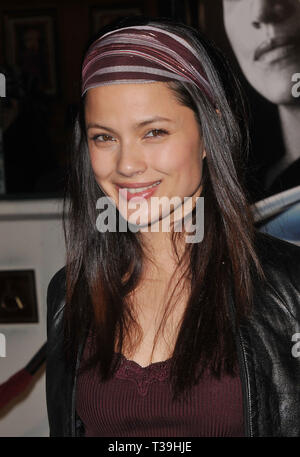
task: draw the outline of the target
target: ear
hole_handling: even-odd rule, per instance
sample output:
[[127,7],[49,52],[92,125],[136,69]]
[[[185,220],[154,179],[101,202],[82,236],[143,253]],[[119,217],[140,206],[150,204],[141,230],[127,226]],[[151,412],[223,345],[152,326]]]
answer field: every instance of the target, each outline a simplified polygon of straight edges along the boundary
[[202,158],[203,160],[206,156],[206,151],[204,148],[202,154]]

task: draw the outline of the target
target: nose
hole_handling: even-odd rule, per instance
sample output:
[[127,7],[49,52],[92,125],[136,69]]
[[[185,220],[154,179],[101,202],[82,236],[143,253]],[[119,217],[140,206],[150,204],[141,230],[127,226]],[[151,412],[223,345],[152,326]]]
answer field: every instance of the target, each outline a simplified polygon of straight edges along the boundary
[[262,24],[269,24],[282,22],[289,17],[290,17],[294,10],[294,6],[295,0],[249,0],[252,1],[251,10],[251,19],[253,27],[260,28]]
[[124,176],[129,177],[133,176],[137,174],[142,174],[147,169],[147,165],[145,161],[142,153],[139,148],[131,144],[123,144],[120,148],[117,164],[117,171],[120,175]]

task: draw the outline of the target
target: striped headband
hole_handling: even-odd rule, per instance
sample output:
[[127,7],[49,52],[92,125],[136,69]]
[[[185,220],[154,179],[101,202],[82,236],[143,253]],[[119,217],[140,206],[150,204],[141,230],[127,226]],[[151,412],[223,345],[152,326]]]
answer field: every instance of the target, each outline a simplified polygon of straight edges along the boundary
[[213,103],[214,99],[211,88],[203,69],[202,65],[196,52],[188,42],[180,36],[158,27],[150,26],[131,26],[118,29],[107,33],[99,38],[89,47],[82,66],[82,97],[89,88],[105,85],[119,83],[140,83],[161,81],[165,82],[170,80],[188,82],[197,86]]

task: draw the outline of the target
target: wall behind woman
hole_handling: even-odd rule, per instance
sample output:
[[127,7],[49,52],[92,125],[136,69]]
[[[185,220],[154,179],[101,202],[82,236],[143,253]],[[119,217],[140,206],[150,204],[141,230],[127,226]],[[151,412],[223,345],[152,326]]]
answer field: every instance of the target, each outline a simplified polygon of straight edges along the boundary
[[[55,272],[64,265],[64,244],[61,223],[61,206],[59,201],[52,200],[2,201],[0,203],[0,271],[17,270],[34,270],[37,302],[38,323],[0,323],[0,332],[6,339],[6,357],[0,357],[0,385],[25,366],[46,340],[46,293],[48,282]],[[4,407],[0,411],[0,436],[4,437],[33,436],[48,436],[48,426],[45,396],[45,380],[44,371],[45,365],[44,363],[33,377],[29,386]],[[1,301],[2,306],[3,293],[0,289]],[[21,296],[26,308],[26,301]]]
[[[4,131],[3,135],[6,184],[6,194],[62,192],[67,159],[67,149],[72,119],[78,100],[81,57],[88,40],[96,30],[97,24],[102,25],[120,15],[139,13],[157,15],[157,0],[128,1],[124,0],[99,0],[82,2],[78,0],[59,0],[31,2],[18,0],[3,0],[0,6],[0,72],[7,74],[7,97],[0,100],[4,118]],[[53,45],[53,56],[48,53],[46,29],[34,22],[43,16],[50,17],[50,24],[54,29],[54,36],[49,40]],[[13,47],[19,52],[18,64],[11,64]],[[53,84],[50,91],[44,87],[50,78]],[[41,50],[37,58],[32,51],[36,46]],[[28,21],[26,26],[17,25],[18,20]],[[25,63],[24,53],[26,49],[30,51]],[[12,41],[12,36],[16,36],[16,42]]]

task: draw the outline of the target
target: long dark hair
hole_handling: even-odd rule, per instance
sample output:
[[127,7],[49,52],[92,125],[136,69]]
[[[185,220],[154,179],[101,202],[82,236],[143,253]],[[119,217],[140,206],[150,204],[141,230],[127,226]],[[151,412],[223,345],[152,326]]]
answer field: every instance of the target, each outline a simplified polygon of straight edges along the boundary
[[[221,53],[196,30],[169,20],[153,19],[131,19],[121,21],[110,30],[130,25],[142,25],[147,23],[164,28],[185,38],[199,54],[203,68],[210,83],[216,102],[215,107],[201,91],[187,83],[175,82],[168,83],[180,102],[193,110],[199,123],[206,152],[203,174],[203,193],[205,204],[204,241],[187,245],[183,258],[187,260],[185,275],[190,279],[190,295],[179,330],[171,361],[172,382],[174,398],[197,382],[207,368],[217,378],[223,373],[235,374],[237,365],[236,350],[234,335],[236,327],[251,311],[253,276],[262,274],[254,246],[254,229],[252,215],[241,183],[244,159],[248,149],[248,140],[244,104],[239,85]],[[71,364],[75,363],[79,344],[83,342],[89,329],[93,337],[94,352],[84,369],[98,366],[100,375],[103,380],[110,378],[117,366],[118,360],[115,355],[117,341],[117,353],[122,353],[124,341],[133,329],[140,330],[127,298],[140,282],[145,252],[139,233],[125,232],[99,232],[96,227],[96,200],[104,195],[95,180],[89,157],[85,127],[83,97],[74,129],[74,144],[65,202],[64,223],[67,251],[66,275],[65,341],[67,359]],[[234,313],[230,303],[230,296],[234,299]],[[172,237],[176,253],[176,237],[174,233]]]

